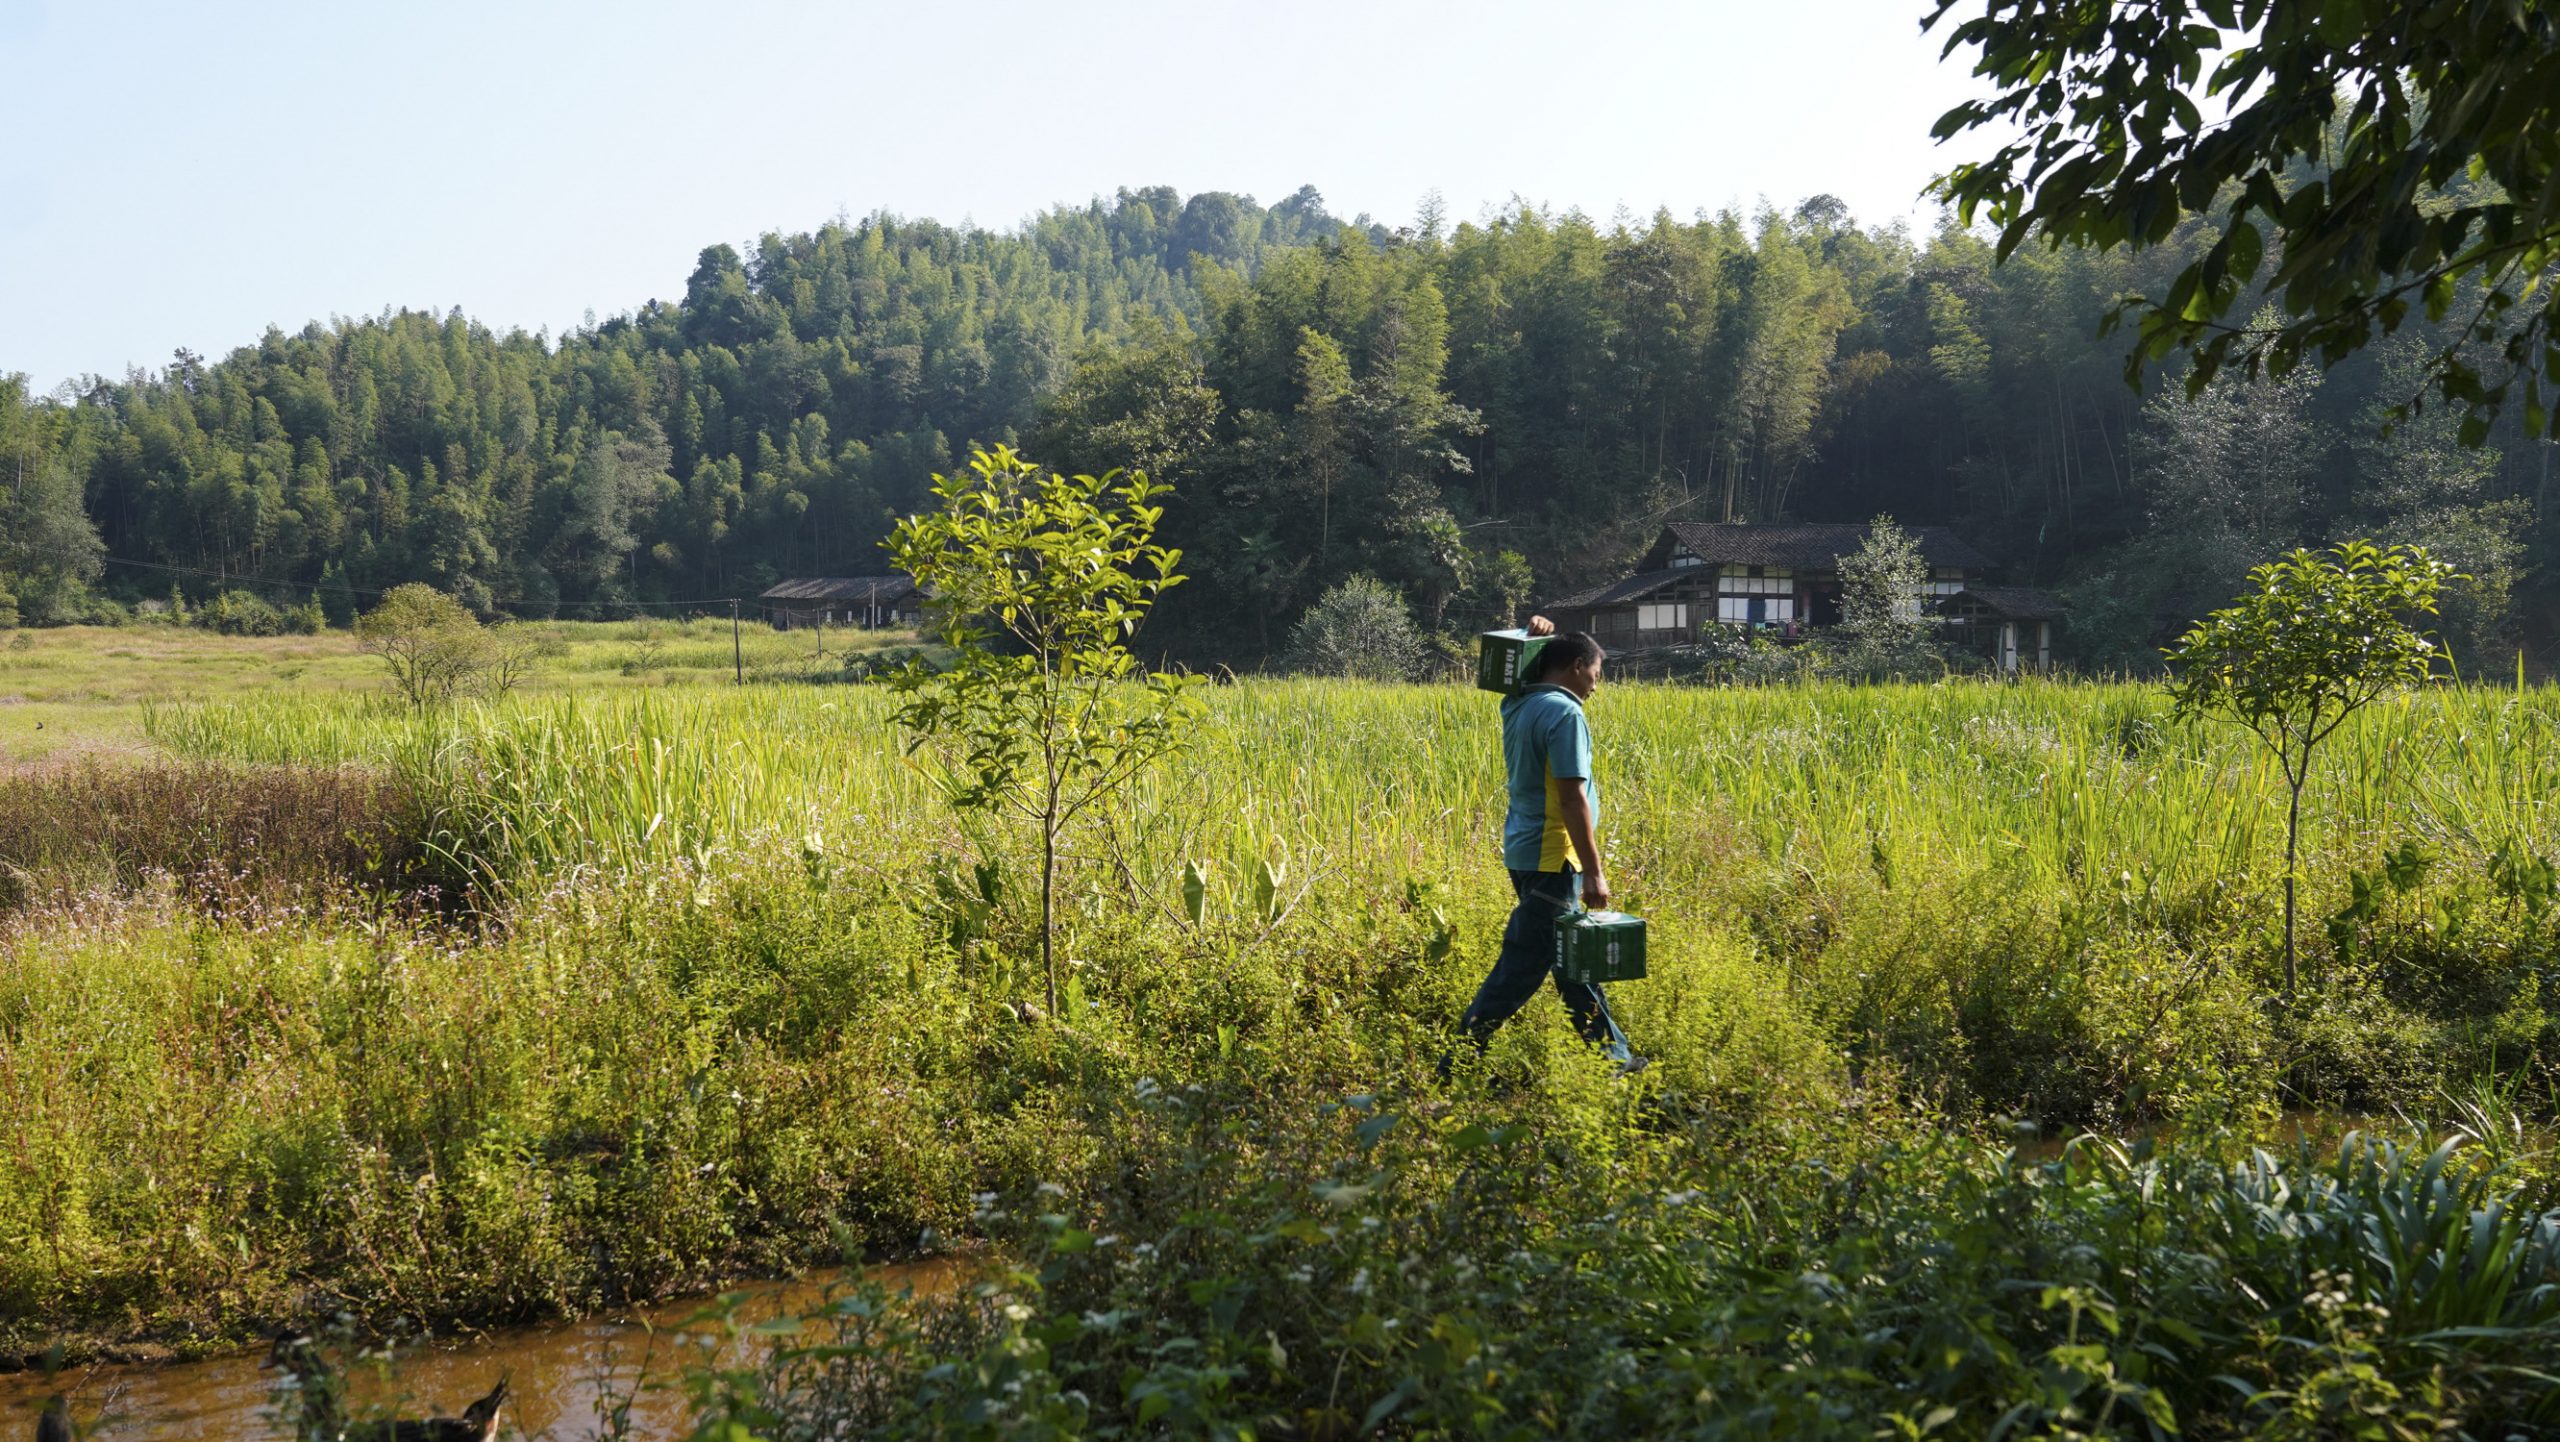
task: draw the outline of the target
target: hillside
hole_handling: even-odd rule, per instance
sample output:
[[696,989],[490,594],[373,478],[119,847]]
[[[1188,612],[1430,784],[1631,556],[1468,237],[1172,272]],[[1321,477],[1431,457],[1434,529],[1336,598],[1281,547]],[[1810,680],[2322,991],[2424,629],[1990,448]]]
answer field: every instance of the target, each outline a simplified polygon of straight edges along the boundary
[[2470,452],[2430,419],[2378,436],[2426,337],[2414,333],[2323,378],[2223,383],[2195,402],[2125,386],[2120,339],[2095,334],[2110,297],[2154,285],[2213,234],[2205,223],[2136,261],[2033,248],[1999,270],[1978,237],[1864,228],[1826,196],[1787,211],[1597,222],[1530,209],[1399,232],[1338,221],[1311,187],[1269,207],[1223,192],[1127,191],[995,232],[881,215],[704,251],[681,293],[555,340],[410,310],[336,321],[37,400],[0,381],[0,453],[16,461],[0,503],[0,584],[31,623],[104,617],[106,602],[246,585],[282,600],[314,590],[342,617],[371,590],[424,579],[491,611],[614,616],[638,604],[751,594],[782,575],[876,570],[878,538],[970,444],[1021,441],[1060,466],[1145,465],[1179,486],[1169,524],[1202,580],[1167,605],[1164,642],[1203,661],[1262,662],[1316,595],[1359,572],[1397,585],[1427,627],[1460,630],[1535,598],[1619,573],[1666,515],[1857,520],[1879,513],[1962,528],[2019,580],[2077,588],[2073,651],[2093,664],[2142,660],[2159,619],[2284,546],[2355,532],[2430,543],[2480,580],[2456,608],[2457,648],[2493,665],[2524,638],[2518,603],[2542,551],[2551,448],[2503,435]]

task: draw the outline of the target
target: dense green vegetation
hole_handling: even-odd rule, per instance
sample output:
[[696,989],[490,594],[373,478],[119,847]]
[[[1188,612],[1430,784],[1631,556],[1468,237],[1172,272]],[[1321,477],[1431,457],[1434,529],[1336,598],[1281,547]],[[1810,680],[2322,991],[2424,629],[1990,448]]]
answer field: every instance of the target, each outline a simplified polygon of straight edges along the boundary
[[[2139,1436],[2138,1416],[2250,1417],[2235,1374],[2283,1408],[2354,1404],[2497,1416],[2549,1328],[2548,1134],[2560,1040],[2549,1005],[2560,905],[2547,859],[2560,715],[2544,692],[2444,688],[2368,713],[2324,751],[2308,793],[2303,984],[2277,1008],[2285,781],[2238,730],[2176,726],[2138,687],[1611,688],[1594,710],[1612,761],[1610,845],[1619,889],[1656,919],[1655,975],[1618,989],[1619,1013],[1657,1065],[1634,1083],[1609,1080],[1545,1004],[1445,1088],[1433,1068],[1509,900],[1488,860],[1499,797],[1484,697],[1454,689],[1264,682],[1216,688],[1197,748],[1129,791],[1116,834],[1064,874],[1062,1018],[1037,1020],[1036,849],[948,814],[900,753],[881,689],[659,688],[539,695],[420,716],[374,700],[299,696],[154,711],[152,734],[205,775],[206,865],[136,867],[76,900],[32,886],[0,936],[1,1098],[21,1145],[0,1183],[0,1345],[147,1337],[211,1346],[325,1298],[370,1315],[491,1321],[706,1283],[737,1271],[985,1238],[1002,1244],[998,1301],[928,1322],[968,1365],[898,1397],[997,1407],[1026,1366],[1091,1424],[1157,1412],[1323,1430],[1316,1412],[1493,1407],[1530,1430],[1625,1428],[1637,1416],[1812,1433],[1947,1407],[1976,1426],[2014,1404]],[[478,907],[442,914],[335,837],[256,822],[256,792],[347,762],[383,780],[342,799]],[[2241,1152],[2298,1106],[2465,1124],[2476,1141],[2447,1161]],[[2158,1160],[2003,1160],[2002,1119],[2175,1136]],[[2387,1248],[2358,1216],[2406,1222]]]
[[[2179,353],[2207,380],[2226,363],[2283,374],[2313,359],[2325,364],[2395,333],[2419,310],[2445,330],[2428,379],[2445,404],[2466,410],[2465,438],[2477,442],[2504,408],[2519,400],[2527,435],[2553,436],[2547,389],[2560,366],[2560,298],[2549,286],[2560,251],[2560,157],[2547,142],[2560,104],[2542,77],[2560,49],[2560,18],[2537,6],[2482,7],[2432,0],[2375,11],[2350,3],[2213,0],[2148,8],[2108,22],[2011,0],[1993,0],[1945,27],[1948,53],[1968,53],[1987,94],[1955,107],[1935,127],[1941,139],[1983,131],[1990,147],[1952,169],[1937,188],[1968,220],[1979,214],[1999,224],[2003,254],[2029,242],[2134,249],[2170,239],[2189,210],[2215,214],[2224,235],[2188,261],[2164,290],[2123,300],[2116,314],[2135,317],[2143,344],[2131,366]],[[1938,0],[1923,26],[1935,28],[1969,6]],[[2234,325],[2264,295],[2283,312]]]
[[[2382,437],[2390,409],[2421,386],[2432,331],[2419,320],[2322,377],[2227,380],[2188,401],[2176,388],[2146,400],[2121,380],[2124,339],[2096,335],[2101,315],[2121,293],[2156,290],[2218,233],[2194,218],[2132,258],[2031,247],[1995,269],[1991,241],[1867,228],[1817,196],[1792,210],[1604,223],[1529,209],[1404,231],[1339,227],[1309,190],[1267,209],[1218,193],[1130,192],[1040,216],[1016,233],[879,218],[713,248],[674,299],[556,338],[494,333],[459,314],[399,312],[274,333],[216,360],[29,397],[0,387],[0,584],[31,623],[81,618],[96,595],[159,598],[176,582],[200,599],[227,586],[306,600],[314,586],[378,589],[425,580],[481,607],[612,615],[633,603],[750,593],[781,575],[876,571],[885,531],[971,443],[1021,440],[1060,469],[1142,465],[1177,486],[1165,524],[1200,583],[1167,600],[1149,639],[1194,661],[1249,666],[1275,656],[1292,625],[1328,588],[1369,574],[1396,588],[1425,631],[1465,629],[1513,603],[1622,573],[1665,515],[1954,523],[2008,561],[2013,578],[2077,588],[2068,646],[2091,665],[2149,664],[2164,625],[2195,616],[2254,563],[2300,541],[2357,534],[2424,544],[2479,580],[2453,605],[2457,653],[2501,668],[2535,623],[2551,446],[2522,439],[2512,415],[2482,450],[2455,446],[2458,419],[2438,408]],[[99,568],[106,553],[214,574]],[[342,623],[362,597],[317,593]]]
[[1368,1094],[1271,1097],[1214,1065],[1200,1084],[1137,1087],[1101,1129],[1109,1170],[1097,1193],[984,1201],[979,1223],[1014,1240],[1023,1262],[961,1299],[899,1300],[876,1286],[843,1298],[768,1366],[712,1374],[700,1437],[935,1437],[1282,1436],[1853,1438],[1929,1436],[2390,1438],[2539,1436],[2559,1399],[2544,1368],[2560,1330],[2560,1217],[2521,1210],[2475,1151],[2419,1156],[2362,1138],[2217,1164],[2192,1147],[2163,1155],[2089,1140],[2045,1161],[1924,1131],[1879,1110],[1765,1121],[1628,1127],[1601,1098],[1523,1125],[1497,1107],[1423,1116]]

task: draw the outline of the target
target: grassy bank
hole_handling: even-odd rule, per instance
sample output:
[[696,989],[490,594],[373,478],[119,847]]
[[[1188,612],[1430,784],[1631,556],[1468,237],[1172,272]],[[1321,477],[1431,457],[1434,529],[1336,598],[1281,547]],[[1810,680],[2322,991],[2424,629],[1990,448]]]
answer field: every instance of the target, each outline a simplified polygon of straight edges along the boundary
[[[182,763],[249,778],[344,766],[418,800],[405,838],[479,889],[476,915],[440,918],[331,870],[211,908],[136,871],[74,901],[23,901],[0,936],[0,1113],[20,1119],[0,1188],[0,1347],[28,1349],[65,1334],[213,1344],[276,1316],[327,1306],[445,1321],[542,1314],[799,1262],[993,1236],[1054,1273],[1036,1328],[1138,1309],[1149,1349],[1235,1348],[1186,1319],[1224,1284],[1199,1258],[1128,1283],[1077,1277],[1045,1214],[1094,1237],[1182,1232],[1221,1258],[1296,1225],[1368,1226],[1311,1186],[1380,1187],[1379,1228],[1409,1228],[1455,1186],[1502,1186],[1525,1231],[1486,1231],[1559,1279],[1471,1322],[1418,1293],[1374,1315],[1316,1308],[1362,1271],[1463,1254],[1396,1229],[1397,1249],[1329,1262],[1279,1252],[1244,1292],[1317,1330],[1266,1327],[1285,1367],[1221,1353],[1201,1404],[1321,1432],[1406,1384],[1394,1360],[1417,1333],[1521,1339],[1623,1313],[1648,1319],[1596,1353],[1647,1370],[1676,1335],[1713,1369],[1776,1356],[1830,1304],[1792,1284],[1817,1251],[1843,1317],[1967,1325],[1996,1361],[2091,1344],[2095,1298],[2185,1327],[2222,1293],[2142,1302],[2120,1269],[2239,1246],[2208,1221],[2319,1188],[2316,1159],[2254,1182],[2225,1167],[2288,1106],[2410,1116],[2502,1135],[2436,1172],[2461,1215],[2540,1199],[2555,1072],[2554,695],[2449,689],[2371,715],[2337,740],[2311,796],[2306,992],[2276,1005],[2282,783],[2234,734],[2170,727],[2140,689],[2049,685],[1730,691],[1613,687],[1597,701],[1605,828],[1622,893],[1655,921],[1655,974],[1614,997],[1653,1069],[1634,1083],[1607,1080],[1544,1000],[1445,1087],[1433,1066],[1499,932],[1508,887],[1492,864],[1500,794],[1490,698],[1454,689],[1255,683],[1216,689],[1198,746],[1129,796],[1124,824],[1080,840],[1068,914],[1069,1017],[1030,1022],[1025,856],[1016,840],[953,822],[867,688],[585,688],[423,719],[325,693],[151,710],[149,736]],[[2051,1133],[2170,1127],[2172,1173],[2046,1171],[2000,1160],[2018,1118]],[[970,1346],[1048,1348],[1060,1395],[1127,1372],[1120,1342],[998,1328]],[[2247,1262],[2284,1274],[2288,1327],[2329,1283],[2385,1274],[2303,1243]],[[1928,1352],[1820,1351],[1799,1378],[1906,1377],[1853,1404],[1869,1420]],[[2191,1354],[2290,1389],[2282,1328]],[[1218,1125],[1176,1138],[1141,1100],[1198,1085]],[[1983,1369],[1955,1416],[2028,1386],[2041,1362]],[[1938,1303],[1904,1249],[1978,1261]],[[1688,1396],[1775,1388],[1774,1373],[1695,1370]],[[1565,1417],[1567,1383],[1549,1376],[1521,1417]],[[1714,1224],[1645,1221],[1687,1192]],[[2560,1281],[2538,1252],[2513,1263],[2526,1291]],[[1309,1348],[1350,1381],[1313,1401]],[[2019,1303],[2011,1285],[2042,1275],[2062,1301]],[[1196,860],[1210,877],[1195,919],[1180,876]],[[2050,1246],[2003,1254],[2010,1221]]]

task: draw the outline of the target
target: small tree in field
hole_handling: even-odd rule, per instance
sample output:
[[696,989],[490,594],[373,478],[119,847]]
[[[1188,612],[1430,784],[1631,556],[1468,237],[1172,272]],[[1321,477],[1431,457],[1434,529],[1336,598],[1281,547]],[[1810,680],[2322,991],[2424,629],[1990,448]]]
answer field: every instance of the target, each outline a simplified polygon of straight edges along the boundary
[[1930,572],[1916,540],[1889,516],[1878,515],[1857,553],[1838,558],[1841,585],[1842,631],[1849,644],[1850,663],[1872,675],[1895,675],[1926,667],[1936,659],[1927,637],[1932,623],[1921,612],[1922,594]]
[[2428,679],[2441,650],[2410,624],[2410,617],[2435,614],[2438,588],[2451,571],[2419,549],[2347,541],[2325,552],[2298,550],[2250,572],[2251,590],[2191,628],[2166,656],[2173,673],[2168,689],[2179,717],[2213,717],[2248,727],[2275,753],[2289,789],[2285,867],[2284,972],[2287,997],[2294,993],[2297,976],[2296,913],[2298,840],[2301,800],[2315,749],[2354,713],[2386,694]]
[[1294,628],[1286,660],[1290,668],[1311,674],[1380,681],[1411,681],[1426,654],[1425,642],[1402,596],[1394,587],[1365,575],[1354,575],[1327,591],[1303,616]]
[[360,649],[383,658],[396,690],[416,709],[449,703],[460,694],[502,695],[523,680],[536,653],[531,637],[512,626],[484,627],[458,599],[420,582],[393,587],[354,627]]
[[423,583],[407,583],[388,591],[375,608],[358,619],[354,629],[361,649],[384,659],[396,691],[418,710],[447,702],[471,683],[483,660],[485,641],[478,620],[456,599]]
[[1166,490],[1139,473],[1064,477],[1000,447],[974,453],[968,472],[933,478],[941,509],[903,519],[883,544],[895,562],[933,597],[934,632],[954,655],[942,671],[914,661],[893,676],[898,719],[919,744],[935,737],[951,744],[956,758],[946,782],[953,806],[1002,814],[1037,828],[1041,856],[1040,941],[1048,1012],[1059,1015],[1054,938],[1057,863],[1061,837],[1072,825],[1159,758],[1178,748],[1199,709],[1193,678],[1143,670],[1124,643],[1161,593],[1181,581],[1178,552],[1152,543]]

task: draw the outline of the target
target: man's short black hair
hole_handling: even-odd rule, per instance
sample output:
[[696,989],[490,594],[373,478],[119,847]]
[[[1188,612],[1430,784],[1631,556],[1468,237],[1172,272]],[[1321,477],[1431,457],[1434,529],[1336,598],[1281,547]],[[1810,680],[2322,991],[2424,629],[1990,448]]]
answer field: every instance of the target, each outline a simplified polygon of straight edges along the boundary
[[1595,637],[1583,630],[1554,635],[1537,654],[1525,678],[1529,684],[1542,684],[1550,677],[1603,658],[1605,653]]

